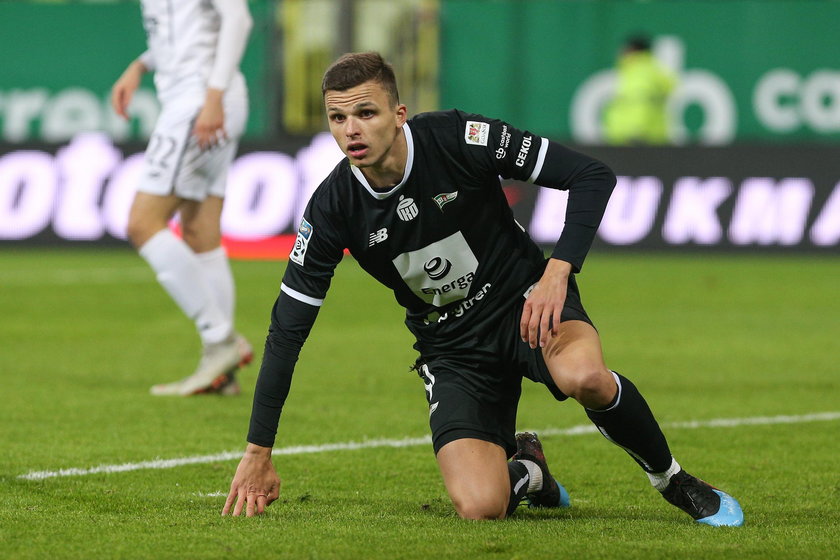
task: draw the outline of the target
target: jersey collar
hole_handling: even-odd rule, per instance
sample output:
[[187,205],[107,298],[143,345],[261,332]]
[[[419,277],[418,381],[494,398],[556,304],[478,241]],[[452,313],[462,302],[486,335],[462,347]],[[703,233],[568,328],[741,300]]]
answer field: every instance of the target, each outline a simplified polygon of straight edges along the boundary
[[411,132],[407,122],[402,126],[407,146],[407,156],[404,174],[402,179],[399,184],[387,191],[376,191],[370,185],[360,169],[350,164],[351,172],[367,191],[375,198],[381,200],[386,199],[402,188],[407,181],[412,169],[414,156],[414,146]]

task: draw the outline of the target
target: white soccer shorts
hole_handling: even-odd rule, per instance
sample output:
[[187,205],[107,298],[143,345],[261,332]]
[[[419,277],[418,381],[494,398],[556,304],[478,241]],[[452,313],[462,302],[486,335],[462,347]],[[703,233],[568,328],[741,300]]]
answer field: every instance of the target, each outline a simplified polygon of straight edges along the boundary
[[224,197],[228,168],[237,150],[239,139],[244,131],[248,110],[247,93],[243,90],[227,91],[224,101],[225,121],[224,127],[227,138],[211,149],[201,149],[192,133],[195,121],[203,103],[203,95],[181,96],[163,106],[145,153],[145,168],[137,191],[160,196],[174,195],[184,199],[202,201],[209,195]]

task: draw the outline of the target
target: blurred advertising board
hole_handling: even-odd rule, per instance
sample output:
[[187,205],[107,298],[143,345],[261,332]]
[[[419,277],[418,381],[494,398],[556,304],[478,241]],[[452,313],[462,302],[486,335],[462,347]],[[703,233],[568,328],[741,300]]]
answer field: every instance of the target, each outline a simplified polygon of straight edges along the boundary
[[567,0],[494,1],[462,0],[441,3],[440,107],[457,107],[499,118],[525,128],[578,143],[597,144],[601,141],[600,117],[614,89],[616,56],[627,36],[643,33],[651,37],[654,54],[678,76],[678,88],[669,100],[673,143],[727,144],[733,142],[807,142],[840,140],[840,60],[837,56],[836,22],[840,21],[840,2],[829,0],[618,0],[607,1]]
[[[0,2],[0,48],[4,61],[0,66],[0,142],[63,142],[84,131],[102,131],[118,141],[144,140],[148,138],[159,113],[159,107],[150,75],[146,75],[130,106],[131,122],[125,122],[114,113],[110,106],[110,89],[127,65],[145,50],[145,38],[139,2],[73,3],[28,2],[4,0]],[[254,23],[241,67],[249,86],[250,110],[246,136],[265,136],[269,126],[273,100],[272,85],[267,74],[271,68],[269,53],[274,3],[268,0],[250,1],[249,5]]]
[[[840,244],[840,171],[834,149],[826,147],[736,146],[713,148],[586,148],[582,149],[611,165],[619,180],[597,235],[595,248],[698,251],[708,250],[836,253]],[[18,246],[125,245],[126,219],[143,163],[142,144],[116,144],[103,133],[85,133],[62,145],[0,145],[0,249]],[[272,144],[245,142],[230,170],[226,203],[222,221],[225,243],[232,256],[243,258],[286,258],[304,208],[312,192],[342,156],[328,133]],[[509,181],[503,186],[517,219],[540,245],[551,246],[562,232],[567,193]]]

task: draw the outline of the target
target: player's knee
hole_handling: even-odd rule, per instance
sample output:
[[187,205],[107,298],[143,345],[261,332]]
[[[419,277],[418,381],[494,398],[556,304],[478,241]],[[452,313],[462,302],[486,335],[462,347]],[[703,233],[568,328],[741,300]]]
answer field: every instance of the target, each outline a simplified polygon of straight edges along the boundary
[[591,364],[578,367],[569,377],[569,395],[588,408],[599,408],[608,405],[614,397],[617,387],[611,373],[601,364]]
[[505,517],[507,507],[506,500],[501,500],[497,498],[469,496],[456,499],[453,498],[453,504],[459,516],[464,519],[471,520],[497,520]]
[[201,232],[199,228],[191,222],[182,222],[182,237],[185,243],[195,250],[195,247],[201,245]]
[[140,248],[147,240],[153,236],[156,232],[148,220],[144,219],[144,217],[135,213],[131,213],[127,224],[126,233],[129,240],[135,248]]

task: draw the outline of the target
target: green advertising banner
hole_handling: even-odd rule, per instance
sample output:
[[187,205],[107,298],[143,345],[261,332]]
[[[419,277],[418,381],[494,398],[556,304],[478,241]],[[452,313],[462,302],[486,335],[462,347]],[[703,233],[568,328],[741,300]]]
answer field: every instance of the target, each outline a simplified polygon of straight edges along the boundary
[[501,118],[543,134],[584,143],[601,142],[600,117],[613,89],[615,57],[625,37],[642,32],[652,36],[654,54],[677,73],[680,82],[669,103],[674,143],[724,144],[734,141],[807,142],[840,140],[840,53],[836,27],[840,17],[840,2],[829,0],[655,0],[640,1],[544,0],[517,1],[449,0],[442,4],[441,104]]
[[[95,130],[106,132],[115,139],[128,140],[148,137],[159,110],[151,80],[148,76],[135,96],[131,110],[135,117],[128,124],[117,117],[110,108],[109,95],[111,86],[127,65],[146,48],[139,2],[51,4],[3,0],[0,4],[0,50],[3,60],[0,64],[0,141],[13,142],[39,141],[60,142],[69,139],[79,132]],[[249,2],[254,23],[247,51],[241,66],[249,85],[251,107],[247,136],[266,135],[273,96],[266,76],[269,32],[273,25],[274,1]]]

